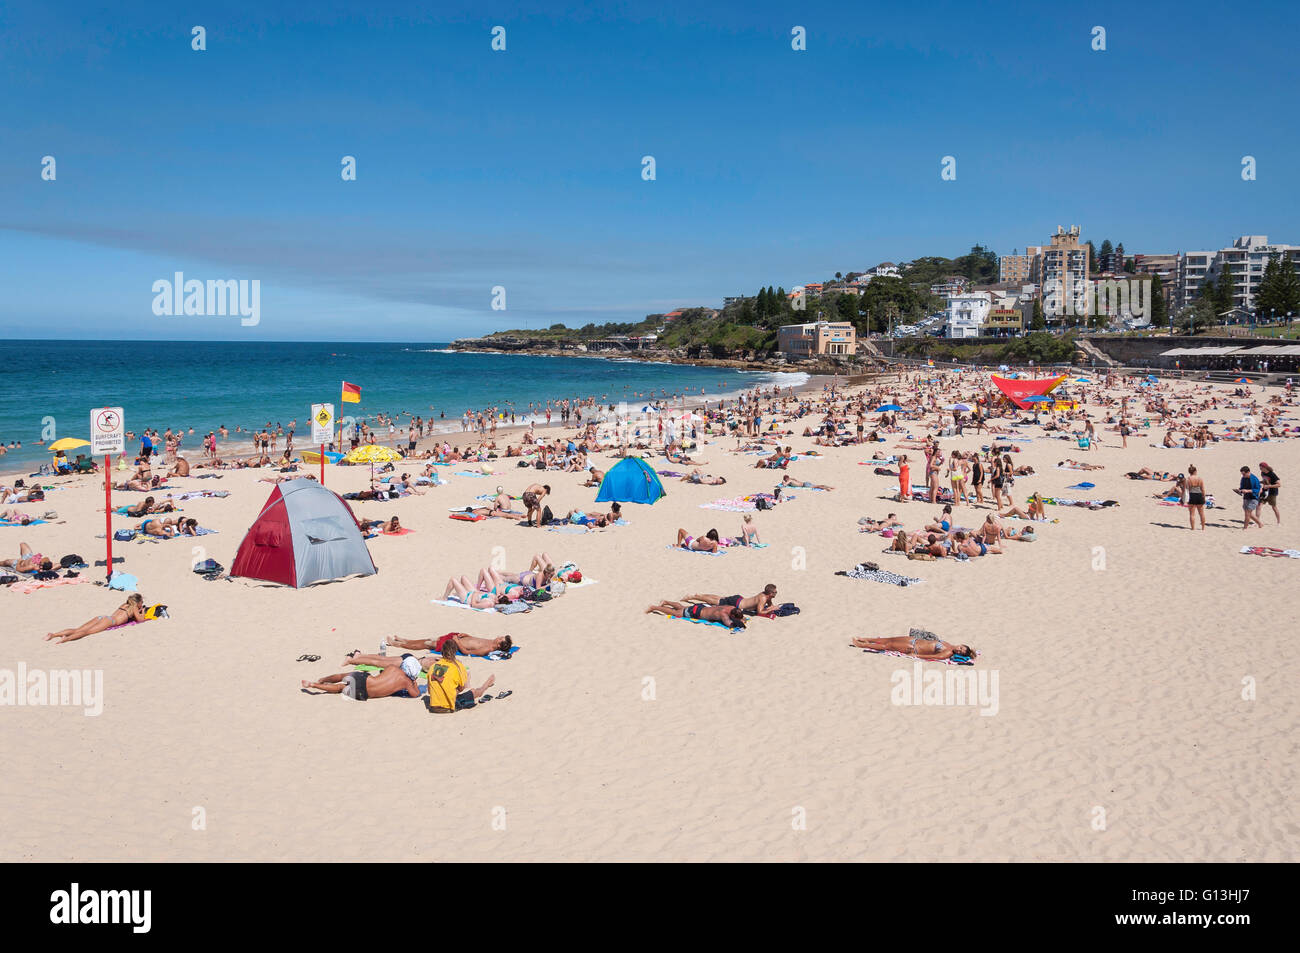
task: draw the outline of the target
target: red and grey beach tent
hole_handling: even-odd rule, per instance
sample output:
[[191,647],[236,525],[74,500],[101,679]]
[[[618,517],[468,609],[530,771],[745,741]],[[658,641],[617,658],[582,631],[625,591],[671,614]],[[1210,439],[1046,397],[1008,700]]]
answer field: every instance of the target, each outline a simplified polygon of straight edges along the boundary
[[245,577],[301,588],[316,582],[331,580],[355,574],[370,575],[377,572],[357,520],[347,503],[335,493],[313,480],[297,479],[276,485],[240,545],[230,572],[230,577]]

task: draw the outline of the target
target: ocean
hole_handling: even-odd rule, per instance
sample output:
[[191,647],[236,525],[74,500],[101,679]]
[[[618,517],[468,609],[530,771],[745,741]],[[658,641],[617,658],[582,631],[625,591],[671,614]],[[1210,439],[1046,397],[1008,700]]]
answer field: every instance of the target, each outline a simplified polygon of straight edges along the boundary
[[[681,393],[715,398],[762,385],[796,386],[807,380],[807,374],[739,371],[617,359],[454,352],[437,343],[303,343],[67,341],[0,341],[0,443],[22,442],[0,458],[0,473],[30,470],[51,457],[37,439],[88,438],[90,409],[105,406],[123,406],[126,430],[185,428],[183,451],[197,458],[201,436],[224,425],[239,445],[245,440],[234,431],[297,421],[296,446],[306,447],[310,438],[309,416],[311,403],[334,402],[337,415],[420,414],[453,434],[461,431],[460,416],[465,410],[512,404],[522,418],[531,402],[594,396],[603,403],[634,402]],[[340,387],[344,380],[362,387],[360,404],[341,404]]]

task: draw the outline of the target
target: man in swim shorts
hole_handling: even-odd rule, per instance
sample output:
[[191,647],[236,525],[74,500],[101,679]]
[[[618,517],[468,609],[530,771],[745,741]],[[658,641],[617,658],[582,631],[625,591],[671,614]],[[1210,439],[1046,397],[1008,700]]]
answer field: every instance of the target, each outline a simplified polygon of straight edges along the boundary
[[717,622],[733,628],[746,628],[743,610],[736,607],[727,605],[711,606],[697,603],[692,605],[665,600],[658,604],[650,606],[645,610],[646,614],[658,613],[675,618],[683,618],[699,622]]
[[304,693],[311,689],[324,693],[341,694],[359,701],[391,696],[418,698],[420,693],[416,678],[421,670],[420,663],[409,655],[396,659],[379,656],[367,656],[355,655],[346,660],[345,664],[356,665],[363,664],[380,666],[383,670],[377,673],[353,672],[328,675],[316,681],[302,680],[301,686]]
[[714,606],[738,608],[745,613],[753,615],[761,615],[771,611],[778,588],[773,584],[767,584],[761,592],[748,598],[737,595],[722,597],[712,594],[698,593],[685,597],[684,601],[690,603],[701,603],[707,606]]

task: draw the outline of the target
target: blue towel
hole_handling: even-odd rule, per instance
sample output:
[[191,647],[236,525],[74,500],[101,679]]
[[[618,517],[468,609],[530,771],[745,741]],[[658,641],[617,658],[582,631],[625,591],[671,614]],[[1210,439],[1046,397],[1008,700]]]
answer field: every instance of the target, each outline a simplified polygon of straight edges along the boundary
[[26,524],[19,522],[0,521],[0,526],[22,526],[26,525],[28,526],[46,523],[49,521],[41,519],[32,519]]
[[1088,482],[1082,482],[1066,488],[1072,490],[1077,489],[1091,489],[1095,488],[1095,484]]

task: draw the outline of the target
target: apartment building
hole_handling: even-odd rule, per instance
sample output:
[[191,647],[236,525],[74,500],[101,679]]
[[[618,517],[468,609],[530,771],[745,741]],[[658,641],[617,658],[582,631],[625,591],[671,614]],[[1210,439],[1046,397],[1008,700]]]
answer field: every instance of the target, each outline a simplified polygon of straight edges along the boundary
[[1014,249],[1012,254],[1001,256],[999,260],[999,283],[1018,284],[1028,283],[1033,256],[1028,249],[1025,254],[1017,254]]
[[781,326],[778,332],[778,350],[788,358],[804,358],[819,355],[853,355],[856,351],[856,334],[854,326],[848,322],[819,322]]
[[1040,248],[1032,263],[1030,280],[1039,287],[1044,314],[1049,322],[1059,322],[1069,315],[1085,314],[1089,275],[1088,248],[1080,242],[1080,227],[1073,225],[1067,230],[1059,225],[1049,244]]
[[1174,302],[1175,307],[1183,307],[1190,304],[1198,295],[1207,278],[1212,279],[1217,286],[1227,276],[1234,286],[1233,306],[1252,311],[1268,261],[1278,255],[1291,262],[1300,274],[1300,246],[1269,242],[1266,235],[1245,235],[1236,239],[1231,246],[1213,251],[1196,251],[1179,254],[1177,261]]

